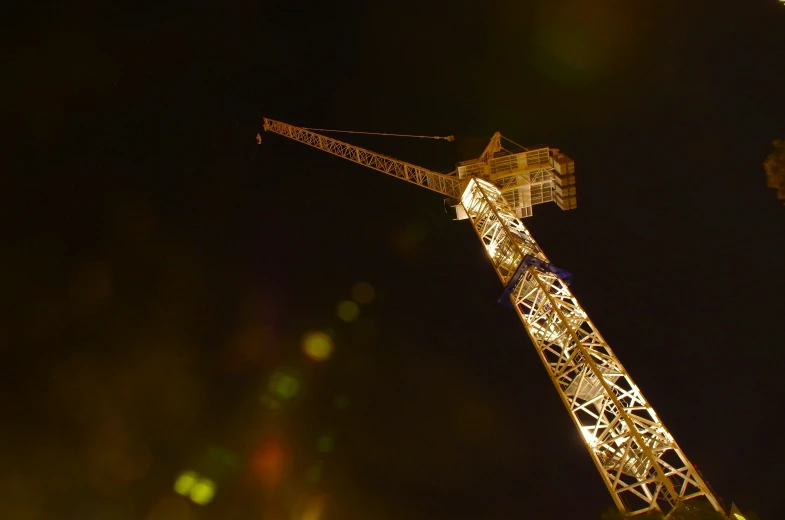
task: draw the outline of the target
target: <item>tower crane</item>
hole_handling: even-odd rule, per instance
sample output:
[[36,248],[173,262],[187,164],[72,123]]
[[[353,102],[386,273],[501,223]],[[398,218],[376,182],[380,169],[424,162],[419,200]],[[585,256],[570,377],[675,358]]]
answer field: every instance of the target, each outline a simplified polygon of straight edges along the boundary
[[720,503],[605,340],[569,288],[570,274],[550,262],[520,219],[532,216],[532,205],[553,201],[564,211],[577,208],[574,161],[558,150],[547,146],[519,147],[512,151],[503,150],[498,131],[478,158],[458,163],[455,170],[447,174],[439,173],[328,137],[312,130],[265,118],[263,129],[448,196],[458,220],[469,220],[504,288],[502,297],[511,301],[619,512],[635,514],[656,510],[668,513],[687,501],[703,496],[718,513],[723,513]]

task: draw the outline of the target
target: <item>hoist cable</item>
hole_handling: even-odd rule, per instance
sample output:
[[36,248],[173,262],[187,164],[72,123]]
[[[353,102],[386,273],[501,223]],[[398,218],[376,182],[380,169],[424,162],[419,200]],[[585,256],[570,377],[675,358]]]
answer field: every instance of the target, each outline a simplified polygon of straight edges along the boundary
[[501,135],[502,138],[514,144],[520,148],[524,150],[527,150],[527,148],[523,146],[508,138],[507,138],[503,135]]
[[394,136],[406,137],[423,138],[438,139],[450,141],[454,141],[454,136],[432,136],[418,135],[404,134],[388,133],[372,132],[354,131],[330,129],[322,129],[302,127],[304,130],[327,132],[373,135]]

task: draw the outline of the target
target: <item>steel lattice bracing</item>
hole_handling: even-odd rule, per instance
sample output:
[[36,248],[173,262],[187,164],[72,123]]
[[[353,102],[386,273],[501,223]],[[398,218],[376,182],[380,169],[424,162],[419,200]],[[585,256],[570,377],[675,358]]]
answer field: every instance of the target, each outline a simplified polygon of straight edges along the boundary
[[[656,509],[668,512],[681,501],[705,495],[717,511],[722,510],[715,498],[579,304],[566,285],[555,275],[528,267],[512,291],[510,298],[557,390],[577,427],[594,462],[620,510],[633,513]],[[502,284],[507,285],[526,254],[548,260],[495,186],[475,177],[469,183],[461,199],[476,232],[483,243]]]
[[[492,164],[499,149],[499,134],[495,135],[480,159],[459,163],[458,176],[440,174],[281,122],[264,119],[264,128],[333,154],[460,200],[517,312],[617,506],[621,511],[635,513],[658,509],[669,512],[681,501],[704,496],[717,511],[722,511],[719,503],[672,437],[563,281],[557,277],[558,269],[546,272],[534,267],[532,257],[548,263],[547,258],[515,214],[527,206],[511,207],[503,175],[493,175]],[[523,186],[552,187],[554,200],[564,210],[576,207],[574,165],[572,159],[546,147],[525,150],[526,159],[509,172],[524,175]]]
[[309,131],[305,129],[270,119],[264,117],[264,130],[274,132],[335,155],[443,194],[458,200],[462,192],[462,183],[456,176],[442,174],[402,161],[398,160]]

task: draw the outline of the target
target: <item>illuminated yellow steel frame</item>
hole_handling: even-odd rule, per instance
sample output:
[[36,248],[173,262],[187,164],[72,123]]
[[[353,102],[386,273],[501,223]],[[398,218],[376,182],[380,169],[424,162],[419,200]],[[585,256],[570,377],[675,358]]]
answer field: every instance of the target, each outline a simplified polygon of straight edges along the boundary
[[[549,262],[500,189],[490,181],[472,175],[459,177],[454,174],[441,174],[378,154],[285,123],[264,119],[264,128],[328,152],[460,200],[502,284],[506,287],[513,281],[510,299],[619,510],[628,513],[641,513],[652,510],[671,511],[682,501],[704,496],[717,511],[722,511],[719,503],[589,318],[565,283],[554,274],[529,265],[516,282],[513,278],[527,255]],[[487,163],[491,158],[485,151],[479,161]],[[489,148],[499,143],[495,135]]]
[[[513,290],[510,298],[575,425],[581,434],[595,464],[620,510],[633,513],[657,509],[667,512],[683,500],[705,496],[717,511],[721,510],[717,501],[596,328],[563,281],[556,276],[529,266]],[[471,179],[461,199],[476,232],[482,242],[503,285],[507,285],[526,254],[548,262],[546,257],[494,185],[479,179]]]

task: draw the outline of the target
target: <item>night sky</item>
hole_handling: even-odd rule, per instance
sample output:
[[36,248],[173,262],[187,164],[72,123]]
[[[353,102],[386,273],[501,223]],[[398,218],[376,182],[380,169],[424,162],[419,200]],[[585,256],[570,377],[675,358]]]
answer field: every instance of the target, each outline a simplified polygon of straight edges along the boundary
[[[495,130],[521,144],[543,143],[559,148],[577,162],[578,210],[562,213],[555,204],[538,205],[526,223],[552,262],[574,274],[573,291],[689,457],[723,500],[776,519],[785,457],[782,433],[785,207],[766,186],[762,165],[774,139],[785,137],[785,6],[775,0],[626,2],[619,0],[357,2],[354,6],[321,2],[163,2],[155,8],[85,0],[32,7],[4,15],[1,48],[3,141],[0,348],[0,519],[154,520],[249,519],[279,520],[594,519],[613,503],[517,317],[497,302],[502,288],[469,224],[446,215],[441,196],[270,133],[255,143],[263,116],[306,127],[457,136],[453,141],[346,135],[347,141],[442,172],[480,153]],[[302,340],[311,331],[326,333],[335,346],[328,360],[316,361],[303,354]],[[207,489],[215,485],[210,503],[195,505],[186,487]],[[355,298],[341,309],[360,312],[355,321],[342,321],[335,308]]]

